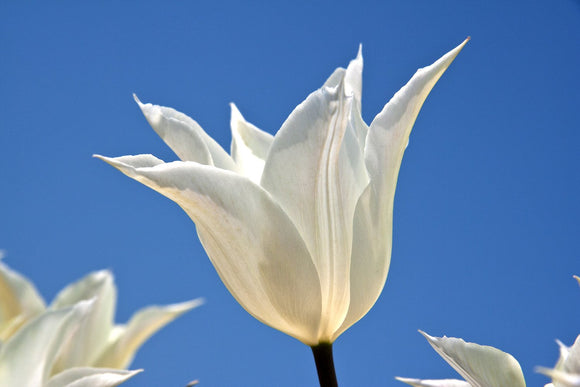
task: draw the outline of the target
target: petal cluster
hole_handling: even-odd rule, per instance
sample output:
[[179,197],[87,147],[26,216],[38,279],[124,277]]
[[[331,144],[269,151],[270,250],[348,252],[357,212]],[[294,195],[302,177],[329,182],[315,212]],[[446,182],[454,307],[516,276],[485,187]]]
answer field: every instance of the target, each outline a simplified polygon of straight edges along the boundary
[[95,386],[99,387],[116,386],[140,372],[126,370],[140,346],[155,332],[180,315],[198,305],[200,300],[159,307],[154,306],[143,309],[135,314],[126,325],[114,324],[114,315],[116,299],[116,289],[111,272],[105,270],[91,273],[82,279],[64,288],[48,307],[32,283],[19,273],[0,262],[0,386],[37,386],[56,387],[67,386],[84,387]]
[[151,155],[124,156],[115,158],[99,157],[132,178],[148,186],[176,202],[195,222],[199,238],[221,279],[238,302],[255,318],[308,344],[330,343],[368,312],[382,291],[390,263],[394,193],[400,164],[414,122],[424,101],[432,88],[465,44],[466,40],[430,66],[420,69],[390,101],[368,126],[361,118],[362,73],[363,63],[361,52],[347,67],[335,70],[322,87],[297,106],[274,137],[247,122],[233,103],[231,118],[232,142],[230,155],[191,118],[170,108],[137,102],[151,126],[181,160],[167,163]]

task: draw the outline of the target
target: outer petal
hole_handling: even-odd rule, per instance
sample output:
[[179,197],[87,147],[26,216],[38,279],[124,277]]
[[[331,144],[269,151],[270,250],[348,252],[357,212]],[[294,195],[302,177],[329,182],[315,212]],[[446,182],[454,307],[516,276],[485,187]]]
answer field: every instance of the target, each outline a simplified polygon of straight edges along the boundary
[[394,190],[401,161],[411,130],[422,105],[435,84],[464,46],[469,39],[465,41],[431,65],[418,70],[412,78],[402,89],[398,91],[371,123],[365,149],[365,157],[366,165],[376,190],[382,195],[387,197],[381,207],[388,207],[394,196]]
[[248,312],[261,321],[308,344],[315,344],[319,322],[321,306],[320,286],[314,266],[302,239],[285,213],[272,199],[268,193],[245,177],[226,171],[193,163],[176,162],[148,168],[135,168],[131,161],[142,161],[143,157],[124,157],[113,159],[100,157],[127,175],[172,199],[184,209],[196,224],[200,238],[221,279],[235,298]]
[[20,274],[12,270],[0,261],[0,341],[5,341],[19,329],[24,324],[44,311],[45,307],[44,301],[37,291],[32,282]]
[[351,118],[354,110],[353,97],[345,95],[344,85],[341,81],[335,89],[325,87],[313,93],[293,111],[276,135],[264,169],[261,185],[273,195],[293,221],[306,243],[311,254],[319,276],[322,290],[322,318],[319,336],[321,341],[331,342],[335,331],[341,325],[349,306],[349,292],[350,262],[352,243],[352,223],[357,200],[368,181],[359,142]]
[[45,312],[23,327],[3,345],[0,351],[0,381],[3,386],[42,386],[47,379],[57,354],[61,346],[74,332],[79,323],[91,309],[92,301],[78,303],[75,307]]
[[156,132],[177,155],[182,161],[194,161],[202,164],[213,165],[219,168],[231,170],[236,170],[235,163],[223,148],[204,131],[198,123],[186,115],[170,108],[149,104],[142,104],[138,98],[134,95],[135,99],[149,123]]
[[366,140],[365,153],[365,162],[372,184],[362,196],[357,206],[354,223],[354,235],[351,276],[351,308],[340,331],[344,331],[366,314],[375,303],[383,288],[389,268],[391,251],[393,203],[400,163],[413,125],[423,103],[432,88],[465,44],[467,40],[430,66],[420,69],[402,89],[398,91],[371,123]]
[[515,387],[525,387],[525,381],[519,364],[515,358],[509,354],[490,346],[484,346],[473,343],[467,343],[461,339],[443,337],[439,338],[430,336],[425,333],[420,331],[426,338],[433,348],[462,376],[474,387],[502,387],[506,386]]
[[104,367],[124,369],[128,367],[132,361],[138,349],[155,333],[169,323],[184,313],[196,307],[202,303],[202,300],[198,299],[187,302],[165,306],[151,306],[139,311],[134,315],[126,326],[117,326],[115,330],[111,332],[111,336],[107,346],[99,358],[92,365],[98,367]]
[[257,184],[259,184],[266,159],[274,137],[270,134],[261,130],[255,126],[247,122],[233,103],[231,103],[231,119],[230,123],[232,132],[231,154],[239,169],[239,172],[248,177]]
[[117,295],[112,275],[107,269],[89,274],[80,280],[64,288],[56,297],[50,309],[59,309],[77,304],[79,301],[95,299],[93,305],[86,317],[82,320],[76,332],[67,343],[63,343],[61,352],[52,370],[53,375],[58,373],[67,368],[92,365],[105,346],[113,326]]
[[114,387],[126,381],[138,373],[142,372],[142,370],[129,371],[123,370],[99,368],[78,367],[74,368],[68,369],[51,378],[46,387]]
[[454,379],[429,380],[405,378],[400,377],[396,377],[397,380],[415,387],[471,387],[471,385],[465,381]]

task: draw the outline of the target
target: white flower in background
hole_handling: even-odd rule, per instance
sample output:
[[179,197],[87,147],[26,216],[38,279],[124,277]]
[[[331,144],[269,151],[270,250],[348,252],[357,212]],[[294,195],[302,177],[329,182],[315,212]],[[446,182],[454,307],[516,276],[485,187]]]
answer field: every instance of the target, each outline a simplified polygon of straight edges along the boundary
[[76,333],[88,317],[95,301],[81,301],[72,307],[51,311],[45,311],[20,329],[7,341],[3,343],[0,349],[0,385],[8,387],[101,387],[116,386],[140,372],[140,370],[132,371],[87,367],[80,367],[70,368],[53,375],[51,371],[63,344],[74,339]]
[[20,274],[10,269],[0,261],[0,342],[4,342],[26,323],[42,313],[46,308],[44,300],[38,293],[34,285],[27,279]]
[[536,371],[552,378],[552,383],[546,384],[546,387],[580,387],[580,336],[578,336],[572,346],[568,347],[559,341],[557,341],[560,348],[560,356],[556,365],[553,369],[542,367],[537,367]]
[[346,69],[338,68],[318,91],[314,92],[292,112],[275,137],[246,122],[233,103],[231,120],[232,138],[231,157],[191,118],[170,108],[137,102],[152,127],[182,161],[167,163],[151,155],[126,156],[115,158],[97,156],[129,176],[175,201],[195,222],[200,240],[225,285],[240,304],[255,318],[311,346],[331,342],[368,312],[382,291],[390,264],[394,193],[400,164],[413,125],[423,103],[432,88],[465,44],[466,40],[433,64],[417,71],[410,81],[394,96],[368,127],[361,118],[362,66],[361,52]]
[[[461,339],[444,337],[440,338],[430,336],[420,331],[427,339],[431,345],[466,381],[452,379],[438,380],[414,379],[397,377],[398,380],[417,387],[502,387],[506,386],[515,387],[525,387],[525,381],[519,363],[511,355],[492,347],[465,342]],[[560,350],[560,356],[556,365],[553,369],[537,366],[536,371],[552,378],[552,383],[548,383],[544,387],[580,387],[580,335],[572,346],[568,347],[557,340]],[[580,286],[580,277],[574,276],[578,282]]]
[[416,387],[514,387],[526,387],[525,380],[520,366],[516,359],[509,354],[490,346],[484,346],[473,343],[468,343],[459,338],[433,337],[421,332],[432,346],[465,380],[448,379],[440,380],[428,380],[404,378],[397,377],[396,379]]
[[[546,384],[546,387],[580,387],[580,335],[579,335],[572,346],[568,347],[561,342],[557,340],[560,350],[560,356],[558,361],[553,369],[542,367],[537,367],[536,371],[552,378],[552,383]],[[580,286],[580,277],[574,276],[578,283]]]
[[185,312],[200,304],[199,300],[165,306],[152,306],[137,312],[126,325],[114,325],[114,317],[116,298],[116,290],[111,272],[105,270],[92,273],[62,290],[48,308],[30,281],[0,262],[0,386],[46,386],[50,387],[65,386],[116,386],[141,371],[125,371],[141,345],[158,330]]

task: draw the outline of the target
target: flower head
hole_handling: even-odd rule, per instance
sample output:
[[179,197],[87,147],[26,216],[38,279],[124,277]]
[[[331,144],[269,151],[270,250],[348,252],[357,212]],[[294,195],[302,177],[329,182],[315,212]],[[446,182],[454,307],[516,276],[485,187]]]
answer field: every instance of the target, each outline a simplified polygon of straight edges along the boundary
[[0,386],[39,386],[43,387],[72,386],[116,386],[141,371],[126,371],[140,346],[158,330],[185,312],[200,304],[198,300],[160,307],[152,306],[137,312],[126,325],[114,324],[116,289],[111,272],[105,270],[91,273],[80,280],[64,288],[48,308],[31,282],[20,274],[0,262]]
[[[572,346],[568,347],[558,340],[557,343],[559,345],[560,355],[558,360],[554,368],[536,367],[536,371],[550,377],[552,379],[552,383],[546,384],[546,387],[580,387],[580,334],[576,339]],[[580,285],[580,276],[574,276],[578,283]]]
[[347,67],[336,69],[321,88],[308,96],[290,115],[274,137],[247,122],[233,104],[231,120],[232,137],[231,156],[226,152],[191,118],[170,108],[137,102],[152,127],[182,160],[167,163],[151,155],[126,156],[114,158],[97,156],[131,177],[175,201],[195,222],[200,240],[223,282],[239,303],[255,318],[312,346],[321,343],[331,343],[343,332],[368,312],[382,291],[390,264],[393,202],[399,168],[412,126],[425,99],[436,82],[464,46],[464,42],[431,65],[418,71],[409,83],[400,90],[367,127],[361,117],[362,70],[363,62],[361,52]]

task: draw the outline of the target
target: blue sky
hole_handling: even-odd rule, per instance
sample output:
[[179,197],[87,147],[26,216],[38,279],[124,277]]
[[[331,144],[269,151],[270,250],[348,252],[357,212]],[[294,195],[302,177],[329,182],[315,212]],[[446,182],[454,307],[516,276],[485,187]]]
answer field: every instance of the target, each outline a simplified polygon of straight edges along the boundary
[[0,247],[7,251],[6,263],[32,279],[47,300],[66,284],[95,269],[110,268],[115,273],[119,290],[118,321],[124,321],[141,306],[176,302],[203,296],[207,303],[167,327],[143,346],[132,367],[146,369],[126,386],[182,386],[196,377],[205,386],[306,386],[318,383],[309,347],[252,319],[235,301],[221,283],[196,237],[194,225],[177,205],[90,156],[94,153],[115,156],[150,152],[165,160],[177,159],[147,124],[130,94],[135,93],[144,101],[173,107],[195,118],[221,145],[229,149],[229,102],[235,102],[248,121],[274,134],[290,112],[338,66],[346,66],[362,42],[365,67],[363,78],[363,116],[367,123],[418,68],[429,64],[470,35],[472,39],[436,86],[418,118],[401,169],[395,202],[392,264],[385,288],[374,308],[335,343],[337,374],[342,386],[402,386],[393,376],[432,378],[456,376],[416,330],[495,346],[516,356],[530,386],[542,385],[548,380],[532,371],[535,365],[553,366],[557,358],[556,337],[569,345],[580,332],[580,289],[571,276],[580,273],[578,243],[580,210],[579,143],[580,2],[573,0],[488,2],[419,0],[403,2],[372,1],[268,2],[247,1],[127,2],[28,4],[0,1]]

